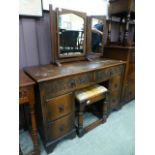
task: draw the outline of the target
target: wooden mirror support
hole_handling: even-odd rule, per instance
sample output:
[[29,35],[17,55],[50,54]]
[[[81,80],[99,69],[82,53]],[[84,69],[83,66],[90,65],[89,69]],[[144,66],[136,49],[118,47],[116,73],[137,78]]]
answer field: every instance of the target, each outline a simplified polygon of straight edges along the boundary
[[103,56],[104,46],[104,40],[105,36],[104,35],[106,24],[106,17],[104,16],[88,16],[87,19],[87,52],[88,50],[87,55],[87,57],[91,59],[95,58],[99,58],[99,57]]
[[53,11],[52,6],[51,4],[49,9],[50,11],[50,15],[51,35],[52,55],[52,63],[56,63],[60,67],[62,62],[68,62],[72,61],[85,60],[86,58],[86,13],[70,10],[66,9],[62,9],[56,8],[56,10],[54,10]]

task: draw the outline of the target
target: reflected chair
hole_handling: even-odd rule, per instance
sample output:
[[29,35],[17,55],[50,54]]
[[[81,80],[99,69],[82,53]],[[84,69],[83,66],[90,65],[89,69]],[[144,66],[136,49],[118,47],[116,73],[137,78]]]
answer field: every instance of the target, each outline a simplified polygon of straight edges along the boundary
[[61,32],[60,35],[60,45],[62,53],[67,52],[67,53],[72,52],[79,52],[78,39],[79,35],[79,31],[67,30],[65,32],[65,30]]

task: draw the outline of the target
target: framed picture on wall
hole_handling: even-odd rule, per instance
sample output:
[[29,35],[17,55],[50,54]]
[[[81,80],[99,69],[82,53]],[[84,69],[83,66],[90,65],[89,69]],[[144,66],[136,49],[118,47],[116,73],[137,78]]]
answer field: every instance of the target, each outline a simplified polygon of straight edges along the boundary
[[42,0],[19,0],[19,14],[20,16],[35,17],[42,17],[43,15],[43,11]]

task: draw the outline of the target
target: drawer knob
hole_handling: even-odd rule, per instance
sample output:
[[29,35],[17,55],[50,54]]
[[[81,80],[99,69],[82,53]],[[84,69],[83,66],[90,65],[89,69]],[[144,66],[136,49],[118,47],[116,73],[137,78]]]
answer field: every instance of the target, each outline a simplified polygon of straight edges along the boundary
[[60,105],[59,108],[59,112],[63,112],[64,110],[64,105]]
[[70,85],[73,89],[76,85],[75,86],[75,81],[76,80],[72,79],[71,78]]
[[62,132],[64,131],[64,125],[62,125],[59,127],[59,131]]
[[86,103],[87,105],[90,104],[90,100],[87,100]]

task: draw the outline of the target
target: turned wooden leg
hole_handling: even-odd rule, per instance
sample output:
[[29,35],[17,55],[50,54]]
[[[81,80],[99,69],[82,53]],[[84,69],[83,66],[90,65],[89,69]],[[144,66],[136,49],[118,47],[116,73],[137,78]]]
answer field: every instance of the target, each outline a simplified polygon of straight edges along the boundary
[[78,117],[78,130],[79,136],[82,136],[83,134],[83,122],[84,118],[83,117],[84,111],[85,103],[79,103]]
[[122,41],[121,37],[122,39],[122,19],[123,21],[122,17],[120,20],[119,29],[119,43],[121,46]]
[[37,155],[41,154],[39,152],[39,147],[37,135],[37,131],[36,124],[35,115],[34,104],[30,104],[30,112],[32,124],[32,137],[34,145],[34,150],[36,155]]
[[128,13],[126,20],[126,26],[123,40],[123,43],[125,46],[128,45],[128,41],[129,29],[129,25],[130,17],[130,13]]
[[108,32],[107,41],[107,45],[110,45],[111,41],[111,29],[112,17],[109,17],[108,24]]
[[104,117],[106,121],[107,116],[108,118],[109,110],[109,99],[110,95],[109,91],[105,93],[105,98],[103,106],[103,119]]

